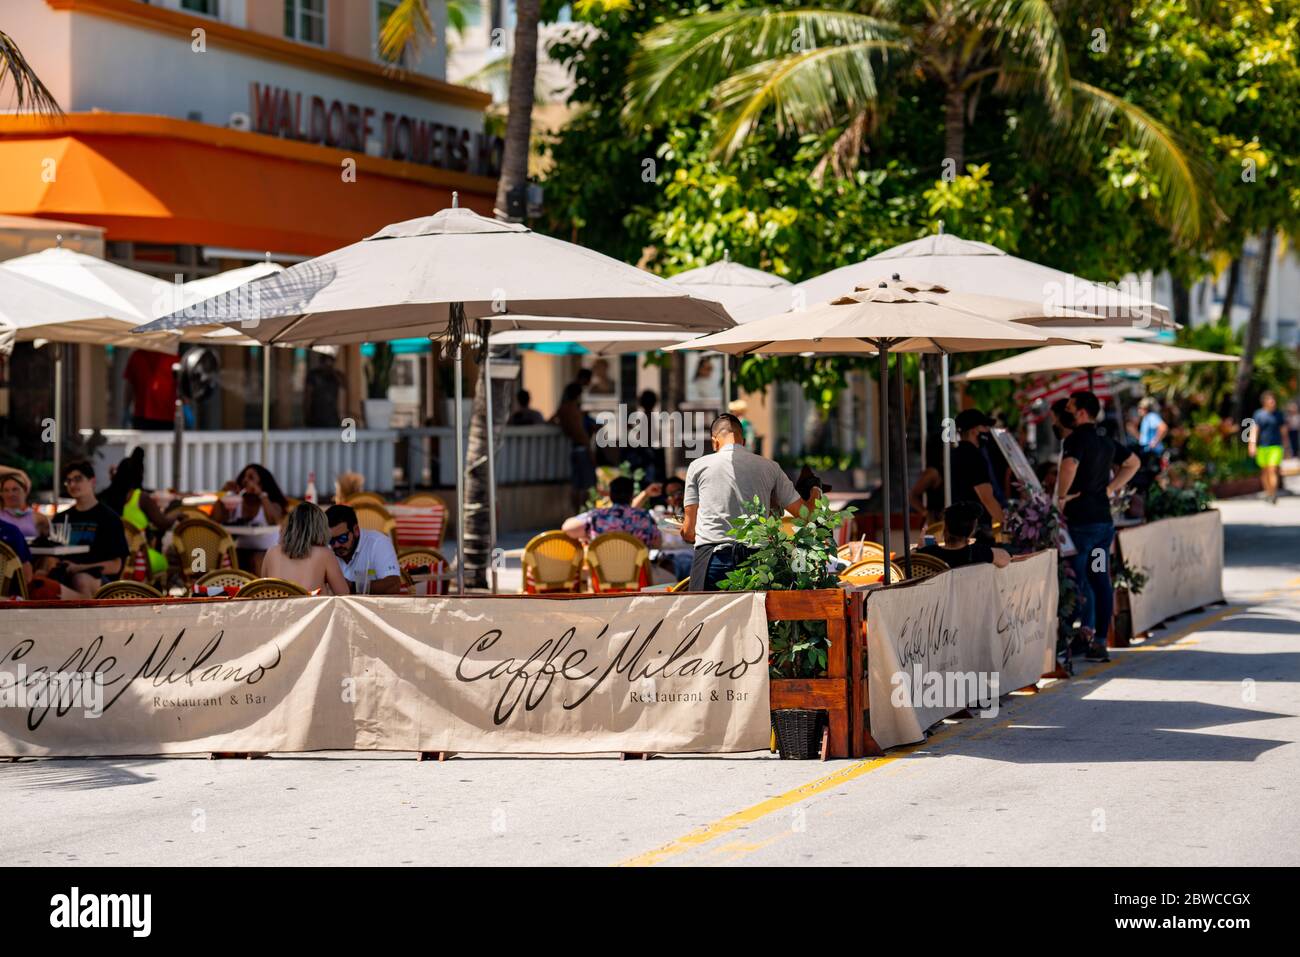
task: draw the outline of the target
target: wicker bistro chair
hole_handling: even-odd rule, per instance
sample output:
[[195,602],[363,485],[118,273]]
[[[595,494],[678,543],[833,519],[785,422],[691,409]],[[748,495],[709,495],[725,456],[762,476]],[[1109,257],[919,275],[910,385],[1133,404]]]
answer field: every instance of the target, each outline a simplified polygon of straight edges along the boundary
[[911,556],[912,579],[922,579],[934,576],[950,569],[949,565],[941,559],[928,554],[914,552]]
[[98,589],[92,597],[97,600],[115,600],[149,598],[161,599],[165,597],[162,592],[147,583],[129,580],[119,580],[105,584]]
[[167,569],[154,574],[151,565],[147,533],[123,518],[123,529],[127,540],[129,553],[124,561],[120,580],[145,581],[160,589],[164,588],[168,574]]
[[[860,561],[844,570],[840,575],[840,580],[850,584],[873,584],[882,580],[884,572],[884,562],[882,558],[876,558]],[[906,577],[903,570],[897,563],[890,562],[891,581],[902,581]]]
[[598,593],[639,591],[649,583],[649,549],[641,539],[626,532],[607,532],[595,537],[588,545],[586,551],[586,563],[589,569],[592,591]]
[[225,568],[211,571],[201,576],[194,584],[194,588],[203,589],[209,586],[227,588],[232,587],[241,588],[248,583],[253,581],[257,578],[250,572],[234,568]]
[[[445,502],[435,494],[422,492],[409,496],[398,504],[403,508],[394,514],[397,540],[404,547],[424,547],[436,549],[440,548],[448,525],[449,511]],[[418,509],[418,512],[410,512],[406,509]]]
[[[180,559],[180,569],[188,589],[192,587],[194,579],[210,571],[226,568],[238,568],[235,543],[232,537],[220,526],[208,519],[189,519],[176,524],[173,533],[173,542]],[[204,567],[198,571],[192,570],[197,550],[204,554]]]
[[581,574],[584,556],[582,546],[575,540],[562,531],[551,531],[537,535],[526,544],[522,558],[523,574],[523,593],[532,594],[580,591]]
[[443,554],[434,548],[413,547],[400,549],[398,556],[398,561],[407,585],[412,594],[431,595],[447,594],[447,582],[442,580],[434,580],[418,582],[413,581],[411,576],[427,569],[428,573],[441,574],[447,570],[449,563]]
[[256,578],[243,585],[234,597],[241,599],[253,599],[286,598],[308,596],[310,592],[293,582],[276,578]]
[[342,503],[355,508],[359,505],[365,504],[374,505],[384,508],[387,503],[385,499],[379,493],[362,491],[347,497]]
[[5,598],[15,594],[26,599],[28,594],[21,562],[17,553],[9,546],[0,541],[0,598]]
[[359,528],[383,532],[391,538],[395,548],[397,547],[396,522],[392,515],[381,505],[367,503],[353,504],[350,500],[349,505],[355,510]]

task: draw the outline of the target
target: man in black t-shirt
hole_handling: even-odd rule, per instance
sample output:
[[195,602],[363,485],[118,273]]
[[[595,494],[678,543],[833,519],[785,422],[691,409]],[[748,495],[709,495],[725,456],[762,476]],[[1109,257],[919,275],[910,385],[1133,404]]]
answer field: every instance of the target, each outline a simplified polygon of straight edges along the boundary
[[951,569],[973,564],[991,563],[1000,568],[1009,564],[1010,556],[1006,550],[970,540],[981,511],[971,502],[950,505],[944,512],[944,540],[942,544],[929,545],[919,548],[916,552],[939,558],[948,564]]
[[1139,460],[1131,451],[1099,433],[1095,422],[1101,405],[1093,392],[1081,391],[1072,394],[1067,405],[1076,425],[1063,444],[1056,493],[1056,505],[1063,515],[1077,553],[1068,559],[1079,591],[1079,616],[1083,627],[1092,629],[1092,637],[1086,655],[1089,660],[1109,660],[1106,649],[1113,607],[1113,589],[1110,573],[1110,550],[1115,531],[1108,498],[1125,486],[1137,471]]
[[121,517],[96,499],[94,467],[85,461],[70,463],[64,470],[64,485],[68,495],[75,500],[75,505],[52,520],[53,527],[66,529],[68,546],[88,546],[88,553],[70,556],[68,561],[62,563],[49,575],[64,586],[64,598],[91,598],[101,585],[120,577],[129,551]]
[[951,453],[952,505],[964,502],[976,504],[980,509],[977,524],[987,538],[993,524],[1002,522],[1004,518],[1003,508],[995,490],[995,479],[989,458],[980,443],[981,434],[988,434],[993,421],[979,409],[965,409],[956,417],[956,426],[961,440]]

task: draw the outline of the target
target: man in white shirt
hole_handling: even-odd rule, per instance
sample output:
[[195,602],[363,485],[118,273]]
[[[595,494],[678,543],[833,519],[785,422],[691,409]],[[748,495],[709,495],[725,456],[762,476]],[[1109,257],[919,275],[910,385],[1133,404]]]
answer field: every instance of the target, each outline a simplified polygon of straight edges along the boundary
[[712,423],[711,434],[714,453],[696,459],[688,468],[684,498],[684,520],[681,536],[695,546],[690,591],[717,591],[719,582],[747,556],[747,549],[730,539],[730,524],[755,497],[773,513],[787,512],[798,517],[802,508],[812,509],[822,490],[814,486],[806,500],[801,497],[784,471],[774,462],[756,455],[744,447],[743,426],[736,416],[724,412]]
[[354,508],[336,503],[327,509],[326,517],[330,527],[329,543],[338,560],[344,575],[352,585],[355,594],[399,594],[402,589],[401,573],[395,549],[389,536],[377,531],[360,529]]

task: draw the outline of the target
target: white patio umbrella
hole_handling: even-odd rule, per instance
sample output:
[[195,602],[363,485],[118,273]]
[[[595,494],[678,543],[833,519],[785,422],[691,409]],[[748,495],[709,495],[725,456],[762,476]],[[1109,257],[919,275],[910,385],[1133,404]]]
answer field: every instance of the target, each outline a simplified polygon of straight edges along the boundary
[[[1024,324],[986,318],[959,307],[962,297],[928,284],[880,283],[874,287],[857,290],[795,315],[775,315],[667,348],[668,352],[682,349],[719,351],[731,354],[878,354],[881,385],[880,420],[882,475],[882,534],[884,551],[889,554],[890,522],[889,470],[888,352],[963,352],[1032,345],[1073,344],[1075,340]],[[910,522],[905,508],[903,525],[904,559],[910,576]],[[999,300],[1007,313],[1023,313],[1026,304],[1012,300]],[[998,297],[981,297],[981,307],[988,311],[998,306]],[[897,376],[899,400],[902,406],[903,377]],[[902,448],[906,448],[905,423],[901,422]],[[908,483],[905,457],[902,466],[904,488]],[[886,562],[883,581],[888,585],[891,573]]]
[[[209,311],[229,322],[244,320],[242,331],[261,342],[330,343],[377,341],[415,336],[446,337],[452,349],[455,369],[458,533],[458,583],[463,590],[464,528],[464,470],[461,343],[471,320],[487,320],[495,328],[516,328],[572,326],[575,318],[607,324],[667,323],[707,331],[728,328],[733,322],[721,306],[690,297],[679,286],[588,249],[536,233],[522,225],[490,219],[454,206],[429,216],[390,225],[366,239],[240,287],[234,303]],[[209,324],[214,315],[197,316],[170,315],[141,327],[143,331]],[[489,508],[490,537],[495,540],[495,508]],[[494,445],[489,441],[489,470]]]
[[[944,234],[941,222],[937,234],[895,246],[863,261],[831,271],[749,304],[734,316],[739,322],[796,308],[801,303],[818,302],[841,293],[845,289],[891,279],[898,275],[938,283],[955,292],[1026,300],[1045,313],[1037,319],[1016,319],[1039,325],[1076,325],[1071,315],[1057,311],[1075,308],[1092,314],[1089,324],[1125,327],[1172,327],[1171,314],[1166,307],[1118,289],[1011,255],[993,245]],[[947,354],[941,356],[941,410],[944,420],[950,419],[949,363]],[[944,452],[945,502],[950,494],[950,460]],[[925,424],[922,418],[922,449],[925,445]]]
[[[176,352],[176,335],[159,332],[142,338],[131,331],[138,319],[132,304],[115,292],[112,283],[119,267],[69,250],[51,249],[0,263],[0,330],[0,340],[21,341],[144,347],[166,352]],[[58,348],[55,352],[54,414],[56,426],[61,436],[63,417],[63,351]],[[62,450],[56,437],[53,450],[54,496],[58,500]],[[106,271],[81,263],[82,259],[112,267]],[[123,282],[140,287],[134,278]],[[103,276],[111,277],[105,282],[94,279]],[[137,278],[143,275],[121,270]]]
[[[750,304],[764,297],[773,289],[790,286],[790,281],[770,273],[730,261],[729,254],[724,251],[724,259],[705,266],[674,274],[668,281],[684,287],[695,297],[721,303],[735,319]],[[724,375],[723,392],[725,406],[732,398],[732,364],[730,358],[725,358],[723,364]]]
[[1157,368],[1196,362],[1239,362],[1241,357],[1150,342],[1107,341],[1097,348],[1079,345],[1060,345],[1036,349],[981,366],[954,377],[955,381],[1013,378],[1058,371],[1085,370],[1090,374],[1096,370]]

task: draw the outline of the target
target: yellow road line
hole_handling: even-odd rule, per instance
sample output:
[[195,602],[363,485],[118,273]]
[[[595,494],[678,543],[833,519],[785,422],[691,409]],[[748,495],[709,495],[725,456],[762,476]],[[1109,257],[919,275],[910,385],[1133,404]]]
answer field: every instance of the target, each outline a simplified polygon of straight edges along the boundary
[[[617,866],[630,867],[654,866],[670,858],[697,848],[749,825],[771,814],[831,790],[890,764],[919,750],[931,748],[938,742],[964,729],[978,736],[990,732],[995,728],[976,729],[974,721],[964,721],[946,727],[924,741],[895,749],[885,756],[861,760],[803,785],[703,826],[658,848],[623,861]],[[1127,650],[1158,650],[1246,608],[1243,604],[1227,607],[1157,640]],[[1026,695],[1020,700],[1028,702],[1059,688],[1069,686],[1069,681],[1055,681],[1040,690],[1039,695]],[[728,846],[738,857],[750,850],[761,848],[769,842],[758,842],[750,845],[737,843]],[[1088,676],[1110,669],[1125,660],[1121,656],[1088,671]],[[1008,718],[996,726],[1003,727],[1011,722]]]

